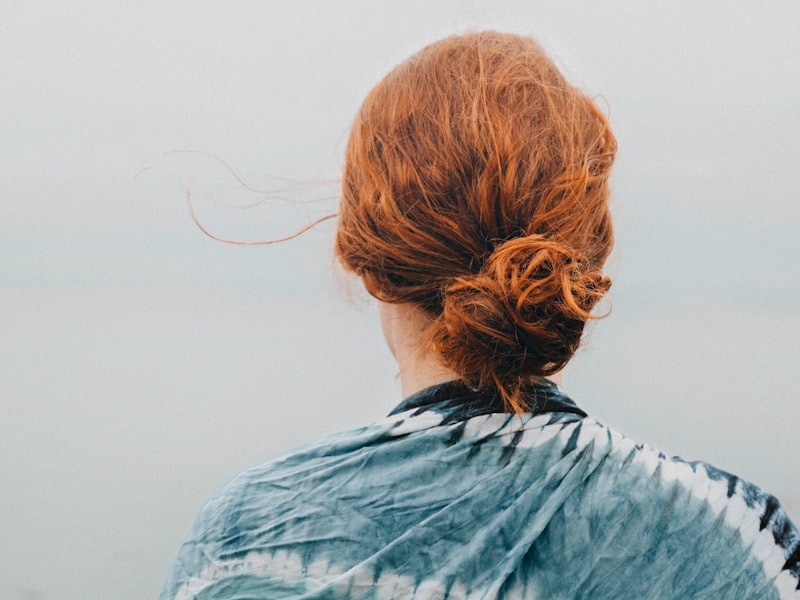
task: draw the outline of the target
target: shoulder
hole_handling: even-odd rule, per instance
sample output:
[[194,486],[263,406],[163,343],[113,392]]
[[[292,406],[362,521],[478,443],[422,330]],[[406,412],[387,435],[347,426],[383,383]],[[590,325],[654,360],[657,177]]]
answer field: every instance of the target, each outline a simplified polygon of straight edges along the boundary
[[[302,539],[301,523],[304,519],[304,512],[313,508],[314,499],[359,467],[353,457],[359,450],[374,444],[384,435],[386,427],[382,425],[372,425],[338,433],[299,447],[242,471],[227,482],[203,504],[182,544],[161,594],[162,599],[192,598],[201,591],[210,598],[217,597],[212,592],[225,581],[246,578],[246,574],[270,571],[279,561],[281,569],[293,568],[293,563],[284,565],[274,552],[251,554],[252,549],[265,550],[294,535]],[[280,587],[273,597],[291,597],[288,590]],[[228,597],[223,589],[219,598]]]
[[[649,586],[661,581],[667,589],[673,589],[678,581],[685,587],[687,597],[694,597],[694,589],[727,589],[729,594],[714,597],[800,598],[798,579],[800,575],[800,535],[776,498],[748,481],[701,461],[689,461],[666,454],[645,444],[638,444],[614,430],[588,418],[581,421],[585,437],[594,440],[597,465],[577,493],[566,500],[563,514],[581,517],[563,524],[565,529],[585,527],[590,538],[622,552],[626,559],[625,565],[616,565],[625,572],[634,567],[639,575],[652,571]],[[648,580],[637,575],[636,581]]]
[[[523,416],[484,414],[463,420],[448,420],[446,412],[402,412],[370,426],[334,435],[246,470],[225,485],[202,509],[176,563],[165,598],[180,597],[174,590],[211,590],[247,576],[260,586],[293,584],[317,589],[361,564],[370,573],[369,557],[382,556],[387,564],[415,565],[429,555],[441,558],[406,575],[428,573],[455,560],[464,581],[484,577],[482,557],[494,552],[499,563],[514,571],[517,583],[546,597],[567,593],[564,597],[755,598],[797,598],[799,535],[774,498],[751,484],[702,462],[684,461],[635,442],[594,420],[562,412]],[[276,588],[276,597],[292,597],[294,592]],[[478,553],[474,547],[476,534],[486,546]],[[285,553],[281,548],[303,550],[300,554]],[[288,559],[303,555],[302,565]]]

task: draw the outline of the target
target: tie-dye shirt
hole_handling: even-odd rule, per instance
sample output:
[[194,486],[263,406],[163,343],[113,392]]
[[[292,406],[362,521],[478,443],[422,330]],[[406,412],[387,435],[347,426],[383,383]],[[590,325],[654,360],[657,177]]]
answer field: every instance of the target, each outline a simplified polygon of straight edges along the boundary
[[204,506],[180,551],[161,596],[162,600],[329,599],[474,599],[505,598],[558,599],[799,599],[800,536],[775,499],[750,483],[708,465],[670,457],[632,441],[587,416],[551,382],[539,383],[528,391],[532,412],[521,416],[506,414],[499,399],[452,382],[429,388],[406,399],[388,418],[369,426],[334,435],[241,473]]

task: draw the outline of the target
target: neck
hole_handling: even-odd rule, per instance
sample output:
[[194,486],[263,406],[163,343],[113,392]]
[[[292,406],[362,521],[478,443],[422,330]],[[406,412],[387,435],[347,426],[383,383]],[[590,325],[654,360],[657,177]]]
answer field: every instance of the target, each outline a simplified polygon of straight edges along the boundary
[[[460,379],[458,374],[443,364],[437,354],[425,346],[427,329],[430,323],[430,317],[421,309],[411,304],[394,304],[379,302],[379,313],[384,334],[389,347],[398,364],[402,396],[406,397],[433,385]],[[560,372],[547,378],[558,384],[562,385],[562,373]]]
[[441,383],[459,379],[458,374],[443,365],[438,356],[425,347],[425,335],[430,319],[424,311],[411,304],[392,304],[379,302],[379,312],[384,335],[391,351],[398,364],[402,395],[406,397],[428,387]]

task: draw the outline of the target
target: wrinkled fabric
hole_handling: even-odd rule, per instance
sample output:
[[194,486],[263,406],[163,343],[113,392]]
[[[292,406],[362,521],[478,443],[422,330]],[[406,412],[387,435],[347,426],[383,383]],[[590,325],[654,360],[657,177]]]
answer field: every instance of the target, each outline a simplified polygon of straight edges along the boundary
[[386,420],[329,437],[239,474],[204,506],[184,543],[162,593],[161,600],[329,599],[348,598],[371,600],[398,598],[479,599],[507,598],[542,599],[799,599],[800,535],[774,498],[750,483],[701,462],[687,462],[639,444],[588,417],[551,382],[539,383],[526,392],[533,411],[522,416],[506,414],[497,398],[453,382],[429,388],[405,400]]

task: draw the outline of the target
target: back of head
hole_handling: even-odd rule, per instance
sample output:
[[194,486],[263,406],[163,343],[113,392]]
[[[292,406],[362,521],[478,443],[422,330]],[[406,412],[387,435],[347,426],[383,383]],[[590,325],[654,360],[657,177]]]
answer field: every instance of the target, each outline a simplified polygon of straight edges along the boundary
[[367,96],[354,122],[347,148],[336,250],[341,263],[361,277],[368,292],[384,302],[416,304],[430,316],[429,349],[473,387],[498,389],[512,410],[523,410],[519,389],[530,380],[558,372],[575,352],[591,310],[611,284],[601,271],[613,243],[607,180],[617,145],[605,117],[585,94],[569,84],[533,39],[492,31],[447,38],[422,49],[387,75]]

